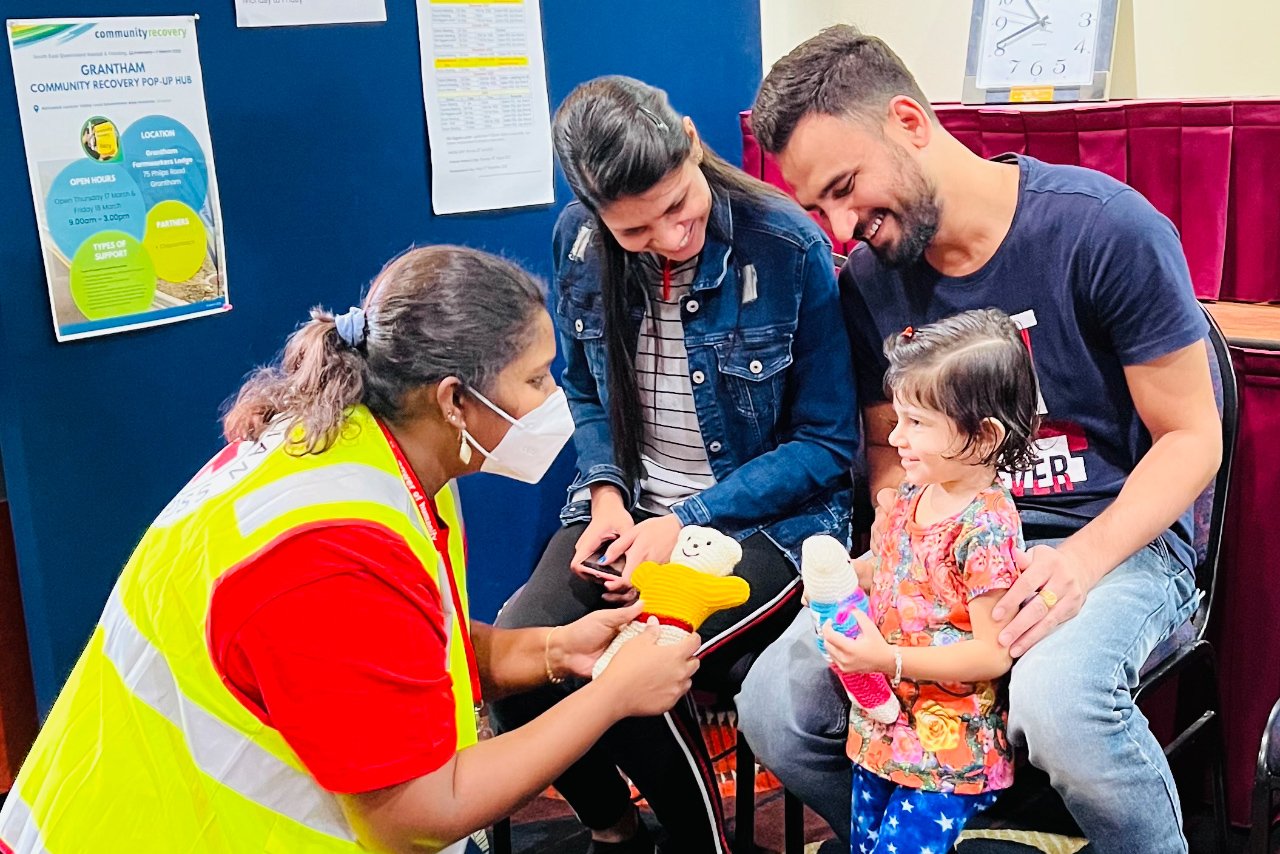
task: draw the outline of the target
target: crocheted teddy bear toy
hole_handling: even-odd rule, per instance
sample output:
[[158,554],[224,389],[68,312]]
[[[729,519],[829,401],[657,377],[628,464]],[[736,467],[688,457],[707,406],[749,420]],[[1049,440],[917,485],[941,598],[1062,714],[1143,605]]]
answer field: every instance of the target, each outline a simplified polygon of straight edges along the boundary
[[745,579],[731,575],[742,556],[741,545],[731,537],[709,528],[691,525],[682,528],[668,563],[660,564],[649,561],[640,564],[631,575],[631,580],[646,608],[636,620],[624,626],[593,667],[592,678],[598,677],[621,646],[644,631],[650,617],[656,617],[661,625],[658,645],[671,645],[697,629],[713,612],[745,603],[751,591]]

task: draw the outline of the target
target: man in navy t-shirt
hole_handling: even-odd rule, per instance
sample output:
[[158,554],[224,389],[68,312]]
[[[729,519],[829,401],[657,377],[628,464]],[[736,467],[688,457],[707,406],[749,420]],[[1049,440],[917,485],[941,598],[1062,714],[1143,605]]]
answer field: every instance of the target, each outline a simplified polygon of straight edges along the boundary
[[[1033,356],[1041,390],[1040,460],[1032,470],[1005,475],[1018,503],[1029,548],[1020,579],[993,609],[1002,642],[1017,659],[1010,680],[1010,734],[1050,776],[1095,850],[1104,854],[1185,852],[1178,798],[1163,752],[1130,697],[1141,666],[1155,647],[1190,617],[1196,606],[1189,508],[1217,470],[1222,447],[1204,340],[1207,331],[1174,227],[1134,190],[1094,170],[1046,164],[1026,156],[982,160],[941,128],[910,73],[884,43],[848,27],[831,27],[776,63],[761,87],[751,124],[764,150],[774,153],[799,202],[824,216],[836,238],[862,240],[841,274],[842,297],[864,409],[871,494],[899,484],[903,470],[888,437],[896,418],[882,391],[884,338],[967,309],[997,307],[1014,317]],[[842,728],[843,707],[802,618],[757,661],[738,698],[740,726],[764,763],[845,836],[850,829]]]

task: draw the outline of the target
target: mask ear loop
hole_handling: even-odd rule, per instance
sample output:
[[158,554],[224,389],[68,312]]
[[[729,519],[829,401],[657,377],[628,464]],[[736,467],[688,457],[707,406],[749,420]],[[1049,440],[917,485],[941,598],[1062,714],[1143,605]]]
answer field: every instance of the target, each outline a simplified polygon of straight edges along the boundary
[[[472,447],[487,459],[492,459],[492,454],[488,451],[464,428],[461,428],[461,446],[459,452],[459,457],[464,464],[469,464],[472,458]],[[514,426],[518,426],[519,422],[494,404],[478,391],[464,382],[462,383],[465,393],[472,395]]]

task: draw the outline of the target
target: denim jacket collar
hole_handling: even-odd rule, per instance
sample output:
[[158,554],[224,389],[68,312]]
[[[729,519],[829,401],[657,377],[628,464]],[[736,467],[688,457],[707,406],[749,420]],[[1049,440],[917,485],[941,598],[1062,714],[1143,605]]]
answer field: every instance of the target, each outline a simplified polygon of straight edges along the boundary
[[711,189],[712,205],[708,220],[705,241],[692,291],[699,292],[719,287],[728,271],[732,249],[733,227],[732,207],[728,196]]

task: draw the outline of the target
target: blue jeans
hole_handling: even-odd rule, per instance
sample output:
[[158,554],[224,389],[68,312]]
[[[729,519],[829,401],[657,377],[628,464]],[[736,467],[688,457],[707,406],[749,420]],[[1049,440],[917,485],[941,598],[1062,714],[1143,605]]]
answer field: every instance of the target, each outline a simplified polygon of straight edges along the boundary
[[898,785],[856,764],[852,768],[853,785],[851,799],[851,850],[861,854],[911,854],[923,851],[942,853],[950,851],[969,819],[993,803],[1000,792],[990,791],[975,795],[962,795],[908,788]]
[[[1193,575],[1158,539],[1106,575],[1091,591],[1080,613],[1033,647],[1015,663],[1010,679],[1009,735],[1014,742],[1026,745],[1031,763],[1045,771],[1098,854],[1186,854],[1178,796],[1164,754],[1130,695],[1143,664],[1157,645],[1191,617],[1197,604]],[[737,698],[739,726],[762,763],[845,839],[850,827],[850,764],[844,752],[849,704],[815,645],[810,617],[804,612],[756,661]],[[1037,540],[1028,544],[1056,544],[1059,540]]]

